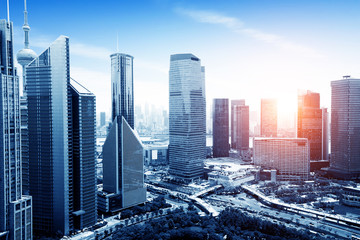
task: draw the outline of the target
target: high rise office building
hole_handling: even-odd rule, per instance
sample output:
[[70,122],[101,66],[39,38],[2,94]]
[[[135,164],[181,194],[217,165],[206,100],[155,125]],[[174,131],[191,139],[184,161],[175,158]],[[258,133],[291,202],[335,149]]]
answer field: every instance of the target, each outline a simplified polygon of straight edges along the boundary
[[280,180],[308,180],[310,173],[310,168],[309,149],[308,140],[304,138],[255,138],[254,141],[253,151],[254,159],[254,165],[260,166],[266,169],[276,169],[278,172]]
[[22,172],[21,149],[21,127],[19,81],[14,63],[13,44],[13,24],[8,20],[0,20],[0,90],[1,101],[0,102],[0,130],[2,134],[0,134],[0,193],[0,238],[9,239],[32,239],[32,198],[29,196],[22,195]]
[[114,212],[146,202],[146,188],[144,184],[144,168],[143,147],[140,139],[134,129],[134,115],[133,72],[133,57],[126,54],[115,53],[111,55],[112,109],[112,125],[103,147],[103,191],[98,192],[98,209],[103,212]]
[[320,107],[320,95],[321,94],[309,91],[304,92],[299,92],[298,97],[298,104],[297,127],[297,138],[307,138],[309,143],[310,151],[310,160],[321,160],[322,158],[322,111]]
[[101,112],[100,115],[100,127],[101,127],[105,126],[106,122],[106,113],[105,112]]
[[249,148],[249,127],[250,121],[249,108],[250,107],[245,105],[245,100],[241,99],[243,100],[232,100],[231,103],[231,146],[233,149],[242,150],[248,150]]
[[213,113],[213,157],[228,157],[230,148],[229,143],[229,99],[214,99],[213,102],[213,109],[212,107]]
[[116,53],[111,55],[111,75],[112,107],[112,122],[116,116],[123,116],[130,126],[132,128],[134,128],[134,97],[133,74],[133,57],[126,54]]
[[322,108],[322,158],[320,159],[324,160],[328,160],[329,158],[329,112],[328,114],[327,108]]
[[169,84],[169,130],[170,136],[169,148],[170,174],[175,177],[185,179],[194,179],[203,176],[203,161],[206,156],[206,111],[205,88],[205,68],[201,66],[200,59],[191,54],[176,54],[171,56],[170,61]]
[[277,100],[275,99],[261,99],[261,136],[264,137],[277,137]]
[[360,100],[359,102],[360,94],[360,79],[349,78],[351,76],[344,76],[344,79],[331,82],[331,153],[330,168],[338,177],[347,178],[360,177]]
[[96,106],[95,95],[79,83],[72,78],[70,82],[71,104],[72,102],[71,110],[72,114],[71,118],[72,131],[73,171],[73,201],[74,229],[81,229],[92,226],[97,222],[97,201],[96,156],[95,154],[96,150]]
[[69,38],[61,35],[54,43],[26,67],[27,97],[28,102],[29,144],[29,187],[30,193],[34,200],[34,233],[39,236],[46,235],[52,235],[60,233],[65,235],[74,230],[90,226],[96,223],[97,216],[96,201],[96,175],[95,166],[96,162],[95,151],[96,144],[95,135],[96,122],[95,113],[95,96],[75,80],[70,81],[69,50]]
[[26,73],[28,108],[29,140],[29,184],[30,193],[34,200],[33,214],[34,218],[34,231],[35,235],[52,234],[59,232],[66,235],[73,229],[73,188],[72,184],[73,178],[73,173],[72,168],[73,164],[71,130],[72,132],[69,57],[69,40],[66,36],[61,36],[47,49],[29,64],[26,68]]

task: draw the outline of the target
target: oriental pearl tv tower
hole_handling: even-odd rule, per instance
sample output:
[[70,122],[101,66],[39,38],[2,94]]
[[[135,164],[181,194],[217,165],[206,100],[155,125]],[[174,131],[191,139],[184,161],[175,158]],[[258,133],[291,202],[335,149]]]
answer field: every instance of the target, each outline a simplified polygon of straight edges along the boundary
[[26,0],[24,0],[24,23],[23,27],[25,40],[24,38],[24,48],[17,53],[17,59],[18,63],[22,66],[23,77],[22,75],[23,85],[23,94],[25,97],[26,93],[26,85],[25,68],[31,61],[37,57],[36,53],[31,49],[29,47],[29,37],[30,25],[29,27],[28,22],[27,9]]

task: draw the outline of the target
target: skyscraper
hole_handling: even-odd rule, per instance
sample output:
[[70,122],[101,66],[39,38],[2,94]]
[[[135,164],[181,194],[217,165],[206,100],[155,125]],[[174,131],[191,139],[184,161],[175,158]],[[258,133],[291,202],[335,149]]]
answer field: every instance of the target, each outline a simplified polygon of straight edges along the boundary
[[213,153],[213,157],[228,157],[229,155],[229,118],[229,99],[214,99],[213,102]]
[[359,102],[360,94],[360,79],[349,78],[351,76],[344,76],[344,79],[331,82],[331,142],[331,152],[330,169],[339,176],[343,178],[360,177],[360,100]]
[[26,67],[27,96],[28,102],[29,144],[29,187],[30,193],[34,200],[34,234],[40,236],[53,236],[59,234],[68,235],[71,231],[93,225],[97,220],[96,193],[95,149],[96,145],[95,138],[96,121],[95,116],[95,96],[75,80],[70,80],[69,51],[69,37],[61,36]]
[[100,127],[105,126],[106,120],[106,113],[105,112],[101,112],[100,115]]
[[90,91],[73,79],[70,79],[70,88],[72,107],[71,106],[72,115],[72,134],[73,156],[73,197],[74,207],[73,205],[74,225],[74,229],[82,229],[94,225],[97,221],[97,200],[96,158],[95,154],[96,150],[96,138],[95,134],[96,128],[96,105],[95,96]]
[[112,109],[112,125],[109,133],[103,146],[103,191],[98,192],[98,209],[103,212],[114,212],[146,202],[146,188],[144,185],[144,168],[143,147],[140,139],[134,129],[134,109],[133,78],[133,57],[126,54],[115,53],[111,55]]
[[245,101],[246,100],[243,99],[239,100],[232,100],[231,103],[231,147],[234,149],[241,150],[245,150],[249,149],[249,116],[249,106],[245,106]]
[[134,128],[134,101],[133,78],[133,57],[129,55],[120,53],[116,53],[111,55],[111,74],[112,106],[112,120],[114,120],[116,116],[123,116],[130,126],[132,128]]
[[327,110],[327,108],[322,108],[322,158],[320,159],[327,160],[329,159],[329,114]]
[[277,100],[275,99],[261,99],[261,136],[264,137],[277,137]]
[[298,104],[297,127],[297,138],[306,138],[310,141],[308,141],[310,149],[310,160],[322,160],[322,111],[320,107],[320,94],[309,91],[305,93],[299,92],[298,97]]
[[0,95],[1,99],[0,104],[0,173],[0,238],[13,239],[32,239],[32,197],[22,195],[22,187],[21,141],[20,103],[19,92],[19,79],[16,73],[16,69],[14,64],[13,45],[13,24],[8,20],[0,20],[0,90]]
[[205,88],[205,68],[201,66],[200,59],[191,54],[176,54],[171,56],[170,61],[169,84],[169,129],[170,137],[169,147],[170,175],[184,179],[194,179],[203,176],[203,161],[206,156],[206,111]]
[[61,35],[55,42],[35,59],[26,67],[26,72],[28,107],[29,139],[29,169],[30,193],[34,200],[33,215],[34,213],[34,231],[35,235],[52,234],[59,232],[66,235],[73,229],[73,205],[74,197],[72,193],[73,189],[72,183],[73,179],[73,173],[72,168],[73,164],[71,130],[72,132],[70,81],[69,58],[69,38]]

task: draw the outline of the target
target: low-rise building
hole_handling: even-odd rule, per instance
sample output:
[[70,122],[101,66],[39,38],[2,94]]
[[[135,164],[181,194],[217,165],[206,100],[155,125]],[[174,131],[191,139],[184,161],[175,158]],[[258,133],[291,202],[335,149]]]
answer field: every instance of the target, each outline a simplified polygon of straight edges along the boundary
[[250,165],[238,159],[224,157],[222,158],[207,159],[205,162],[205,169],[207,173],[208,179],[211,184],[220,184],[226,187],[235,187],[247,182],[252,181],[256,179],[260,168],[253,165]]
[[341,201],[342,203],[349,206],[360,207],[360,188],[348,187],[344,187]]
[[254,163],[256,166],[260,166],[265,169],[276,169],[279,175],[278,178],[280,180],[309,180],[310,170],[309,149],[308,140],[304,138],[255,138],[254,141],[253,153],[254,157]]
[[144,145],[144,162],[146,166],[161,166],[168,165],[169,161],[168,152],[168,145]]

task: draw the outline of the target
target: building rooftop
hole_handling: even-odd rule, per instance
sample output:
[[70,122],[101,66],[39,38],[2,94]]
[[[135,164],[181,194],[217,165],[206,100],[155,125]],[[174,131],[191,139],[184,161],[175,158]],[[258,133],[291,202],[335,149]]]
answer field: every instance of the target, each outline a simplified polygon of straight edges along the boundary
[[93,95],[93,93],[92,93],[87,89],[75,80],[72,77],[70,80],[70,83],[74,90],[76,91],[80,94],[84,94]]
[[110,55],[110,57],[117,56],[122,56],[129,57],[133,59],[134,57],[128,54],[122,53],[114,53]]
[[194,55],[190,53],[186,53],[184,54],[175,54],[171,55],[170,60],[170,61],[185,60],[190,60],[199,61],[201,60]]

